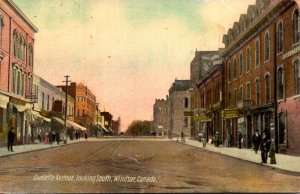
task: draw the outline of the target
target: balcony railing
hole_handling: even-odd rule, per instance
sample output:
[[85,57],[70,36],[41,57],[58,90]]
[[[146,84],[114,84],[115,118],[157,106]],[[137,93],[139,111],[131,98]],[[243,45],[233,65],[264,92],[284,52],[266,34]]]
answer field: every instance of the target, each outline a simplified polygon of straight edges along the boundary
[[252,105],[252,100],[243,100],[239,102],[238,101],[237,108],[240,109],[249,109]]

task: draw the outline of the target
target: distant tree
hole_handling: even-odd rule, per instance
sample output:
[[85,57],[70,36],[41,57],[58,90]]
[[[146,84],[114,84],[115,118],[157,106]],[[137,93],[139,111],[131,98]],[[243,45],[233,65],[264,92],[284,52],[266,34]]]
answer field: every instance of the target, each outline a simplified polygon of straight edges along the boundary
[[151,123],[150,121],[146,121],[136,120],[134,121],[129,125],[127,131],[126,129],[126,133],[127,135],[144,136],[151,135]]

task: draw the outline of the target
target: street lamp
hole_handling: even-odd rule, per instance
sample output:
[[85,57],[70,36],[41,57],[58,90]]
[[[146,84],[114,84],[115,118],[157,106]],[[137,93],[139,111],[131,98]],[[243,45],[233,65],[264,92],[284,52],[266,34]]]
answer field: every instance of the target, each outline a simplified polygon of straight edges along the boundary
[[[97,129],[99,126],[100,132],[100,137],[101,135],[101,131],[102,133],[101,127],[100,129],[98,120],[99,116],[99,107],[98,109],[99,103],[96,103],[96,121]],[[98,132],[97,133],[98,135]]]

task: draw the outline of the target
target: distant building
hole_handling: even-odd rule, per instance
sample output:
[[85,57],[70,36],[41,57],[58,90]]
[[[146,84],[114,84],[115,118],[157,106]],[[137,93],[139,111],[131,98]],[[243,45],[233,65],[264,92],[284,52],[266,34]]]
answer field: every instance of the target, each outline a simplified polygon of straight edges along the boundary
[[101,112],[101,116],[105,117],[104,118],[104,125],[106,129],[110,130],[110,132],[114,132],[112,130],[112,118],[113,118],[112,114],[109,113],[109,112],[103,111],[105,112]]
[[190,80],[178,80],[176,79],[169,90],[169,96],[167,100],[168,112],[168,128],[167,132],[169,136],[176,136],[181,134],[182,132],[186,136],[190,136],[191,134],[190,125],[191,127],[191,118],[192,114],[191,113],[190,92],[189,90],[190,86]]
[[168,105],[167,100],[163,99],[157,99],[156,98],[155,103],[153,106],[153,121],[152,125],[153,129],[156,134],[156,136],[163,136],[167,134],[168,113],[167,106]]
[[119,134],[120,130],[121,120],[119,116],[117,120],[112,120],[112,130],[113,130],[115,135]]

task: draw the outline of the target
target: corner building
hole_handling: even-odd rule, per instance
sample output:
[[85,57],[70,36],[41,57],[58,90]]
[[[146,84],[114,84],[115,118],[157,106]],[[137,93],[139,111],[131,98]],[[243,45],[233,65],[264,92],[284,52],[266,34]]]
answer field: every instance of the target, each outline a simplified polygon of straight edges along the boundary
[[257,0],[255,5],[250,5],[246,14],[241,15],[239,21],[234,23],[233,27],[229,29],[227,34],[223,36],[223,41],[225,48],[221,55],[225,58],[226,98],[225,109],[223,113],[225,120],[225,126],[224,130],[233,137],[233,145],[237,146],[238,134],[241,133],[243,137],[243,147],[249,148],[252,146],[251,137],[256,130],[261,133],[265,131],[270,134],[275,146],[276,152],[287,152],[300,153],[300,133],[296,126],[296,120],[300,118],[299,99],[298,81],[300,76],[299,73],[299,32],[300,26],[298,28],[299,8],[296,2],[292,0]]

